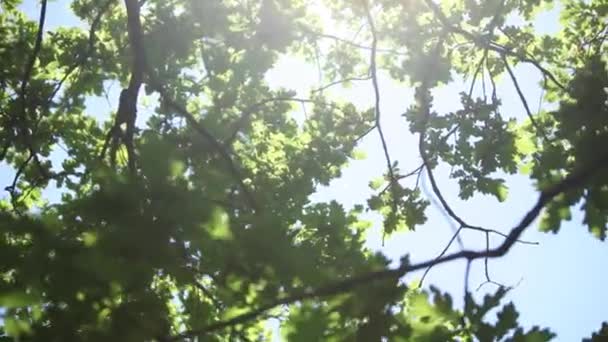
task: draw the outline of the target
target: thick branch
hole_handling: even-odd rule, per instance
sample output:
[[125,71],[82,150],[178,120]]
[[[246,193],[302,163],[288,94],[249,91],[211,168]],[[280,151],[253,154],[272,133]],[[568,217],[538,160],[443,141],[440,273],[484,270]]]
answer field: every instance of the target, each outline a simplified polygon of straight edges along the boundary
[[35,63],[42,47],[43,34],[46,16],[47,4],[47,0],[42,0],[38,26],[35,43],[33,52],[26,66],[24,74],[22,80],[20,88],[20,103],[21,101],[23,119],[25,120],[26,116],[26,109],[27,99],[26,101],[28,83],[31,77]]

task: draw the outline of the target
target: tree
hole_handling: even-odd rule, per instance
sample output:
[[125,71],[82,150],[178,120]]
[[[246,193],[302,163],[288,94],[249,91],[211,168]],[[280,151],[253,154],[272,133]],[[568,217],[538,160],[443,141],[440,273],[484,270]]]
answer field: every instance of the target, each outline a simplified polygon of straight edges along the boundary
[[[270,339],[269,319],[279,319],[285,341],[448,341],[547,341],[556,336],[547,328],[521,329],[515,305],[501,303],[509,288],[502,286],[478,302],[465,284],[463,308],[453,306],[451,294],[402,281],[404,276],[455,260],[474,261],[501,257],[522,242],[521,235],[539,217],[541,230],[557,232],[574,205],[581,205],[589,231],[599,239],[605,239],[608,208],[608,155],[597,149],[608,141],[607,65],[608,1],[562,1],[562,26],[556,35],[536,34],[531,23],[552,1],[474,1],[390,0],[326,1],[320,5],[298,0],[224,1],[172,0],[72,0],[70,10],[88,26],[46,29],[48,1],[42,0],[38,18],[31,20],[20,9],[18,0],[1,1],[0,93],[0,160],[15,171],[0,205],[0,299],[4,340],[85,341],[249,341]],[[365,211],[382,214],[384,235],[424,225],[429,201],[419,190],[419,177],[427,177],[442,210],[458,225],[450,246],[464,229],[503,238],[499,246],[449,253],[415,264],[405,255],[396,268],[384,254],[372,252],[363,246],[370,223],[361,217]],[[434,171],[443,165],[451,168],[463,201],[481,193],[505,200],[507,185],[500,175],[525,173],[536,182],[538,201],[509,232],[476,226],[457,213],[443,195]],[[361,179],[376,191],[366,203],[348,209],[336,202],[310,202],[310,195],[339,176],[349,159],[357,157],[356,146],[373,131],[378,134],[386,171],[382,179]],[[378,73],[384,71],[415,91],[415,100],[403,116],[411,134],[417,135],[421,164],[401,168],[390,153],[382,125]],[[326,85],[300,98],[293,90],[269,88],[265,76],[281,56],[298,54],[318,66]],[[542,74],[545,108],[534,114],[513,70],[518,64],[530,64]],[[462,90],[460,107],[446,113],[435,110],[434,89],[456,78],[469,79],[470,87]],[[327,90],[353,82],[371,82],[375,105],[363,110]],[[528,119],[516,122],[501,113],[501,95],[495,89],[499,76],[513,83]],[[94,115],[86,100],[103,94],[112,82],[122,88],[111,115]],[[137,125],[145,102],[155,106],[146,123]],[[321,6],[332,13],[331,25],[322,25]],[[302,119],[293,116],[297,104],[308,107]],[[507,19],[515,15],[525,24],[516,26]],[[60,200],[48,201],[49,192],[62,194]],[[591,339],[600,341],[605,325]]]

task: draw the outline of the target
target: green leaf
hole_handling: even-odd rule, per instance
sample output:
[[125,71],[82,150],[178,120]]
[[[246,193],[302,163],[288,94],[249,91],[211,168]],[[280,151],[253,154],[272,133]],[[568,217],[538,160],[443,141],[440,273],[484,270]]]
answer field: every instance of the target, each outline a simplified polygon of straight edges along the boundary
[[351,154],[351,157],[356,160],[363,160],[367,158],[367,155],[365,151],[361,149],[354,149]]
[[232,232],[230,228],[229,218],[226,212],[219,207],[215,207],[212,211],[210,220],[205,224],[205,228],[209,233],[212,238],[218,240],[229,240],[233,239]]
[[35,304],[39,303],[40,299],[38,296],[28,293],[21,291],[14,291],[0,294],[0,307],[8,309],[14,308],[25,307]]
[[4,329],[7,335],[14,337],[19,337],[31,333],[31,326],[27,321],[23,320],[19,320],[9,317],[4,319]]
[[503,202],[507,199],[508,195],[508,188],[503,184],[499,184],[495,192],[495,196],[498,200],[499,202]]
[[384,177],[379,177],[370,181],[369,186],[372,190],[376,190],[380,189],[381,186],[386,183],[386,181]]

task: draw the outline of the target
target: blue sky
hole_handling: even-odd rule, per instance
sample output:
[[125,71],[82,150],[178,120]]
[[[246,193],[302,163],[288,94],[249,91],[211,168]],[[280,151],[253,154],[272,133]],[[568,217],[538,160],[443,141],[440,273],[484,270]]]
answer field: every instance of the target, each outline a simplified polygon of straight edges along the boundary
[[[603,271],[602,261],[608,258],[608,247],[591,236],[583,225],[581,213],[574,210],[571,222],[565,222],[557,235],[538,232],[534,224],[525,233],[523,239],[540,242],[538,246],[517,244],[504,258],[489,261],[492,279],[506,285],[520,284],[509,293],[507,299],[514,302],[520,313],[520,322],[525,326],[538,325],[551,327],[558,335],[557,341],[576,341],[596,330],[604,319],[608,321],[608,272]],[[537,194],[525,176],[508,176],[509,196],[506,202],[499,203],[493,197],[477,196],[465,202],[457,198],[457,184],[447,176],[446,168],[438,168],[436,175],[446,199],[460,216],[470,223],[506,232],[517,223],[536,200]],[[368,238],[368,246],[383,252],[396,260],[405,254],[410,254],[412,261],[427,260],[437,255],[451,237],[453,225],[437,206],[432,206],[427,213],[429,221],[415,232],[398,233],[388,239],[382,247],[379,216],[368,215],[375,225]],[[413,92],[404,85],[391,81],[381,72],[380,77],[382,124],[389,141],[391,156],[399,161],[402,170],[415,169],[420,163],[417,151],[417,137],[408,133],[407,124],[400,115],[411,103]],[[367,185],[368,181],[381,175],[384,171],[385,163],[377,134],[373,133],[363,140],[360,147],[369,156],[364,160],[351,161],[343,176],[313,196],[313,200],[337,200],[348,207],[358,203],[364,203],[371,193]],[[281,59],[275,70],[269,72],[268,81],[273,86],[284,86],[298,90],[305,97],[309,88],[319,86],[316,69],[296,59]],[[436,267],[428,274],[425,285],[433,284],[453,294],[456,305],[462,306],[464,262],[453,263]],[[530,104],[537,104],[540,95],[539,73],[529,66],[518,66],[515,72]],[[510,82],[501,81],[498,91],[503,100],[502,114],[520,119],[525,116],[522,105]],[[360,82],[347,89],[338,89],[333,93],[366,108],[373,104],[371,82]],[[457,81],[436,91],[436,109],[441,112],[453,110],[459,103],[459,92],[467,86]],[[68,0],[50,1],[47,24],[49,29],[58,25],[80,25],[68,11]],[[539,31],[550,32],[557,28],[557,10],[541,15],[535,26]],[[104,116],[115,106],[104,99],[90,99],[89,104],[94,116]],[[485,236],[477,232],[464,232],[463,239],[466,247],[480,249],[485,245]],[[483,261],[472,264],[470,286],[473,291],[484,281]],[[0,185],[9,184],[15,172],[0,164]],[[29,0],[22,5],[28,14],[37,16],[37,1]],[[480,299],[486,291],[495,291],[495,285],[486,285],[474,295]],[[115,103],[119,90],[116,85],[110,93],[110,100]],[[423,177],[422,186],[428,196],[432,197]],[[501,243],[501,238],[493,236],[491,242],[495,245]],[[407,277],[419,278],[420,273]],[[50,196],[56,198],[57,193],[50,192]]]

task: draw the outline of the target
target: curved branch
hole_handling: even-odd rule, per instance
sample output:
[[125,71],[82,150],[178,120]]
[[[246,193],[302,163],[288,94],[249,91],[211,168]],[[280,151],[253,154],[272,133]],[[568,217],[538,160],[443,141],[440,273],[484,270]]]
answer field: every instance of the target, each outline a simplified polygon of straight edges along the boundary
[[370,80],[370,79],[369,75],[368,77],[353,77],[341,79],[327,84],[318,88],[311,90],[311,93],[323,92],[325,90],[336,85],[354,81],[365,81]]
[[326,297],[347,292],[360,286],[383,280],[398,279],[406,274],[433,266],[463,259],[469,261],[484,258],[498,258],[508,253],[524,231],[538,216],[543,208],[558,195],[584,185],[589,179],[600,171],[608,168],[608,153],[584,168],[572,173],[561,181],[553,186],[541,191],[536,203],[512,229],[505,240],[497,248],[480,251],[466,250],[414,264],[404,263],[397,268],[380,270],[356,276],[331,284],[313,289],[304,290],[299,293],[283,297],[245,313],[224,321],[217,322],[201,329],[187,331],[167,339],[171,341],[184,339],[192,336],[211,333],[227,327],[248,322],[255,319],[265,312],[281,305],[285,305],[309,299]]
[[365,10],[368,23],[369,24],[372,36],[372,48],[370,56],[370,72],[374,93],[375,105],[374,103],[375,113],[375,127],[378,131],[388,170],[389,180],[389,184],[392,196],[392,207],[393,215],[397,215],[398,208],[396,188],[395,186],[396,178],[394,174],[393,166],[388,148],[388,146],[382,127],[381,122],[380,93],[377,74],[376,56],[377,42],[377,34],[376,27],[368,6],[367,0],[362,0]]
[[158,92],[163,100],[180,115],[185,118],[188,123],[202,136],[207,140],[226,163],[231,173],[238,183],[246,198],[248,203],[254,210],[258,210],[259,208],[252,194],[244,182],[241,172],[237,167],[232,159],[229,152],[222,143],[219,142],[207,128],[200,124],[192,114],[188,112],[186,108],[174,101],[166,92],[160,83],[148,72],[151,88]]
[[[423,160],[423,164],[426,168],[433,192],[440,202],[446,213],[460,225],[461,229],[470,229],[485,232],[486,234],[491,233],[507,237],[507,235],[493,229],[489,229],[477,226],[473,226],[465,221],[459,216],[455,212],[448,203],[441,191],[437,183],[432,170],[429,166],[429,158],[424,148],[426,133],[426,122],[428,121],[430,113],[430,109],[428,104],[424,104],[423,113],[425,116],[424,128],[421,130],[419,138],[419,151],[420,155]],[[448,133],[445,139],[455,132],[458,127],[457,125],[455,128]],[[523,241],[517,239],[517,242],[521,242],[527,244],[538,244],[538,243]],[[454,237],[459,236],[456,233]]]
[[541,135],[548,144],[550,141],[543,129],[539,125],[535,119],[529,107],[526,99],[512,70],[505,55],[502,55],[502,59],[506,69],[522,103],[525,109],[527,115],[533,125],[537,131],[537,133]]

